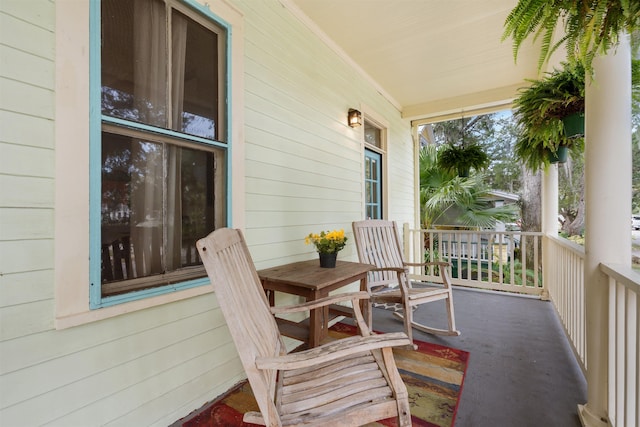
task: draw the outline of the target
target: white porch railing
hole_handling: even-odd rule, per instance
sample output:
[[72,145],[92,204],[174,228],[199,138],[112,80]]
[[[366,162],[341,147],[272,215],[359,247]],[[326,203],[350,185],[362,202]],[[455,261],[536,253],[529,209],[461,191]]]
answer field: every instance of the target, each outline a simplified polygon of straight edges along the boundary
[[546,237],[544,249],[549,251],[546,258],[555,261],[544,266],[548,292],[575,353],[582,370],[586,373],[586,333],[584,274],[584,264],[585,252],[583,247],[566,239],[551,237]]
[[[411,262],[418,262],[442,260],[452,263],[451,276],[453,285],[539,295],[543,294],[541,246],[542,232],[511,232],[455,230],[418,230],[410,229],[408,224],[404,224],[403,230],[406,259]],[[435,280],[435,271],[432,267],[425,271],[414,268],[409,271],[415,279]]]
[[638,311],[640,295],[640,285],[637,273],[627,266],[600,264],[601,271],[609,277],[609,281],[608,358],[608,399],[607,410],[610,424],[615,427],[640,427],[640,381],[638,377],[640,370],[640,343],[638,337],[640,329]]
[[[414,230],[405,223],[403,229],[405,259],[409,262],[444,260],[452,263],[452,282],[456,285],[547,296],[551,299],[575,353],[577,360],[585,373],[588,366],[586,351],[586,325],[584,267],[585,252],[583,247],[564,239],[544,236],[540,233],[446,230]],[[589,387],[606,388],[608,399],[607,405],[608,421],[612,427],[640,427],[640,340],[638,336],[640,329],[640,280],[638,274],[625,266],[601,264],[600,269],[609,279],[608,348],[602,351],[607,351],[608,369],[608,382],[604,384],[588,384]],[[410,272],[415,279],[436,280],[434,268],[423,271],[414,268]],[[544,266],[544,284],[539,275]],[[543,259],[542,248],[546,251]],[[548,260],[542,265],[542,259]]]

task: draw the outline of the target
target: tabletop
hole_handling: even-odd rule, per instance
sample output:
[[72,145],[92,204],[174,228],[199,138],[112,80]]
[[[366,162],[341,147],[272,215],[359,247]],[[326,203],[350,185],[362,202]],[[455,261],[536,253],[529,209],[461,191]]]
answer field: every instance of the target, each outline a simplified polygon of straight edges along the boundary
[[312,290],[321,290],[343,281],[347,278],[351,278],[359,276],[375,268],[375,266],[368,264],[337,260],[335,268],[324,268],[320,267],[318,259],[303,261],[269,268],[258,271],[259,278],[264,281],[278,282]]

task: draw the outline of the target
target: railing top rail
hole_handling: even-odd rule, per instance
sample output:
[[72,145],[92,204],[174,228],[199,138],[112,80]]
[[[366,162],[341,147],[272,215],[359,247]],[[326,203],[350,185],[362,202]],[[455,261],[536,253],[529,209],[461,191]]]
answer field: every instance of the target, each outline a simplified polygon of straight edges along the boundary
[[548,238],[554,241],[558,245],[575,253],[584,257],[585,253],[584,247],[567,239],[551,235],[547,235]]
[[529,236],[542,236],[545,234],[541,232],[506,231],[484,230],[455,230],[433,229],[409,229],[410,232],[435,233],[460,234],[488,234],[492,235],[499,234],[513,234]]
[[640,274],[627,265],[620,264],[600,263],[600,270],[604,273],[615,279],[619,283],[636,293],[640,293]]

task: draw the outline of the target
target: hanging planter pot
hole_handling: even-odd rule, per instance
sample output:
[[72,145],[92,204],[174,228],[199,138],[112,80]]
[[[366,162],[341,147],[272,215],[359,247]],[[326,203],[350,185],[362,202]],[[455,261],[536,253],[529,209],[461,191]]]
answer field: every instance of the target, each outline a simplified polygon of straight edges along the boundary
[[459,177],[468,178],[470,173],[469,167],[458,167],[458,175]]
[[553,164],[556,163],[565,163],[568,158],[568,147],[563,145],[564,146],[559,146],[555,152],[551,150],[547,150],[547,154],[549,162]]
[[584,112],[578,112],[565,117],[562,120],[564,128],[565,136],[568,138],[572,138],[584,136]]

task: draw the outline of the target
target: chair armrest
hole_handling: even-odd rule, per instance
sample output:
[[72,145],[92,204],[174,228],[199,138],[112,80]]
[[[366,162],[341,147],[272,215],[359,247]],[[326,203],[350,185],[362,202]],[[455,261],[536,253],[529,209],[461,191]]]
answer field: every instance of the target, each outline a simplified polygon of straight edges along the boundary
[[280,314],[300,312],[322,307],[341,302],[352,301],[355,305],[360,300],[369,298],[369,294],[366,292],[360,291],[362,292],[356,292],[339,294],[299,304],[283,306],[271,307],[270,308],[272,314]]
[[407,266],[431,266],[450,267],[452,263],[447,262],[435,261],[433,262],[415,263],[411,263],[405,262],[404,265]]
[[402,273],[406,272],[406,269],[403,267],[376,267],[376,268],[369,270],[369,272],[384,271],[393,271],[398,273]]
[[376,335],[364,336],[356,336],[342,339],[325,344],[308,350],[275,357],[258,357],[255,362],[258,369],[267,369],[290,370],[308,367],[334,360],[339,360],[349,355],[389,347],[410,345],[411,342],[405,333],[399,332]]

